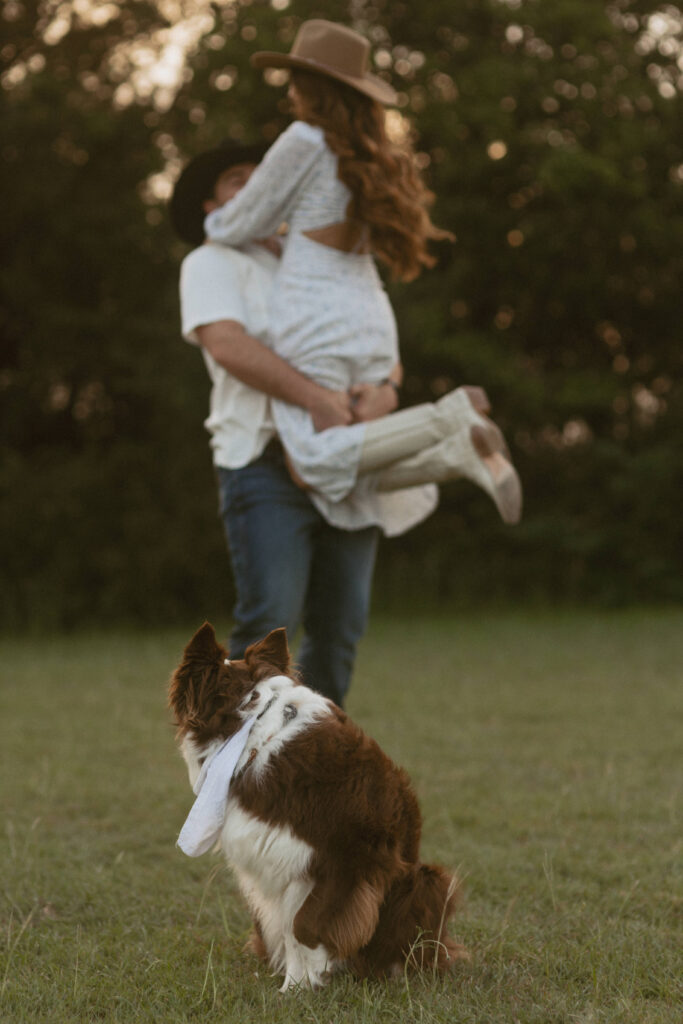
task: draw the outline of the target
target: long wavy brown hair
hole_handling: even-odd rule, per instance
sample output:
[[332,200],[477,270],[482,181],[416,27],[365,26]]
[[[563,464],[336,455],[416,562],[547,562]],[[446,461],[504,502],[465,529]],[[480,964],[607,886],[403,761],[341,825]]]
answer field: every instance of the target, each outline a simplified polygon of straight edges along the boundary
[[348,211],[349,218],[364,224],[369,232],[369,246],[374,255],[388,265],[394,278],[406,281],[416,278],[423,268],[432,266],[436,261],[427,248],[429,240],[452,239],[452,233],[434,226],[428,211],[435,198],[421,179],[411,145],[407,142],[399,146],[388,138],[385,126],[385,112],[383,106],[352,87],[317,73],[303,72],[292,70],[291,80],[303,102],[307,121],[322,128],[330,149],[338,156],[338,177],[350,190],[352,197]]

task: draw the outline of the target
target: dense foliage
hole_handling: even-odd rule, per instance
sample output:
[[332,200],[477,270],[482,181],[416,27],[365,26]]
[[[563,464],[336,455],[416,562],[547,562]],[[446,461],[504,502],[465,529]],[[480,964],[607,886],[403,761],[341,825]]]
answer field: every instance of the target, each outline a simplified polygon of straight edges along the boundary
[[0,524],[5,623],[68,625],[87,620],[176,618],[229,608],[230,582],[203,419],[209,387],[199,355],[178,339],[177,269],[185,250],[171,237],[163,196],[183,160],[227,136],[273,139],[288,121],[278,75],[262,78],[247,63],[254,49],[287,49],[302,18],[344,18],[373,39],[378,67],[402,93],[397,132],[412,124],[421,161],[437,196],[435,219],[457,233],[457,243],[440,245],[438,266],[412,285],[389,286],[399,321],[410,402],[429,397],[460,381],[486,386],[524,478],[527,512],[515,530],[500,527],[488,499],[466,484],[444,488],[441,509],[427,525],[382,547],[377,590],[398,600],[521,598],[624,601],[680,598],[683,542],[677,499],[682,489],[679,335],[683,254],[683,136],[681,130],[682,23],[676,7],[639,1],[425,0],[419,6],[382,0],[235,2],[121,0],[99,5],[11,0],[3,6],[1,184],[4,202],[0,380],[3,441]]

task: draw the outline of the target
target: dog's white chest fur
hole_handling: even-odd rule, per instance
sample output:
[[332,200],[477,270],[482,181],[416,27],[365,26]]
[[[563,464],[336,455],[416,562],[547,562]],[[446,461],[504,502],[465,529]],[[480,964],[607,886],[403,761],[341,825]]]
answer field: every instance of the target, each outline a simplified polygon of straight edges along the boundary
[[239,871],[250,878],[266,898],[278,898],[292,881],[301,879],[306,872],[313,854],[313,848],[301,839],[297,838],[289,827],[267,824],[243,809],[236,799],[232,798],[229,803],[221,838],[221,845],[227,859]]

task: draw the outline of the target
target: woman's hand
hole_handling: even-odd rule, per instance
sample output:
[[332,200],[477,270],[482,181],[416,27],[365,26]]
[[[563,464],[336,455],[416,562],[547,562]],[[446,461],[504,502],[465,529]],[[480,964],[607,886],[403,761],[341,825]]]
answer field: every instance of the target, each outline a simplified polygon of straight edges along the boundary
[[354,422],[363,422],[375,419],[394,412],[398,406],[398,396],[395,388],[390,383],[384,382],[380,384],[359,384],[350,389],[352,413]]
[[340,426],[347,426],[353,422],[352,407],[352,400],[350,394],[346,391],[337,391],[321,387],[317,389],[315,397],[308,407],[316,431],[320,432],[331,427]]

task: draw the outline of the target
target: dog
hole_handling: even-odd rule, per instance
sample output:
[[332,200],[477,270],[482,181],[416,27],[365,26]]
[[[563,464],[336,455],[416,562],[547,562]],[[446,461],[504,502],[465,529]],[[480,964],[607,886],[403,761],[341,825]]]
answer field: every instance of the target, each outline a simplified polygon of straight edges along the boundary
[[[294,672],[285,629],[277,629],[246,649],[244,659],[231,660],[207,622],[193,636],[169,685],[169,701],[177,726],[180,746],[197,799],[178,844],[193,856],[215,846],[218,841],[254,917],[250,948],[283,977],[282,992],[294,986],[317,988],[343,968],[362,978],[395,976],[408,968],[445,970],[467,954],[446,932],[458,895],[458,883],[444,868],[419,862],[421,819],[418,803],[406,774],[336,704],[301,684]],[[207,792],[210,811],[198,807]]]

